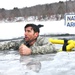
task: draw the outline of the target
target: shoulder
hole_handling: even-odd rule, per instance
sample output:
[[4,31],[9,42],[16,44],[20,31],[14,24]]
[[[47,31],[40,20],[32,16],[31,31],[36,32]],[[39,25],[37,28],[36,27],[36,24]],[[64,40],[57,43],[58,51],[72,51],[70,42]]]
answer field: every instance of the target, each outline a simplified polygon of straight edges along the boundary
[[42,37],[40,36],[36,39],[39,40],[46,40],[47,42],[48,38],[49,37]]
[[37,39],[37,41],[41,41],[47,38],[39,36]]
[[41,43],[45,43],[49,42],[48,38],[46,37],[42,37],[40,35],[37,39],[37,42]]

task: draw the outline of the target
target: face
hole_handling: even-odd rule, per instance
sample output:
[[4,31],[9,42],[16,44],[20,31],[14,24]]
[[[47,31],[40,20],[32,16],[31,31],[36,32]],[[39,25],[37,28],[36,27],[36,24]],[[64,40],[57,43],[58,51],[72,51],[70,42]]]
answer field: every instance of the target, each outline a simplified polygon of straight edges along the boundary
[[33,32],[35,31],[31,28],[33,27],[27,27],[25,30],[25,41],[28,41],[33,40],[38,37],[38,32]]

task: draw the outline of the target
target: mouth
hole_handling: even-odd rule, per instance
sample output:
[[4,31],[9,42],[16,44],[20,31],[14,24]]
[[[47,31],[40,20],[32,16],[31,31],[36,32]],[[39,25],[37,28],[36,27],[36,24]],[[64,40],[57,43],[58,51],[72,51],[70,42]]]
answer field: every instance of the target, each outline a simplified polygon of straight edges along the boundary
[[26,40],[29,38],[26,36],[25,39]]

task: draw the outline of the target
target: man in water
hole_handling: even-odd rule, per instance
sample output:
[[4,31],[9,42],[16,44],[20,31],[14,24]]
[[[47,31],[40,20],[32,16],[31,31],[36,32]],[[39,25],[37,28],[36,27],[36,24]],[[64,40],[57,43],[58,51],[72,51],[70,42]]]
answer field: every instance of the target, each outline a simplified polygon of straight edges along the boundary
[[41,37],[39,36],[40,30],[39,28],[44,26],[42,25],[28,24],[24,27],[25,33],[25,38],[19,41],[13,41],[6,43],[0,45],[0,50],[4,50],[15,49],[19,49],[20,56],[21,55],[25,55],[38,54],[44,54],[48,53],[57,52],[53,44],[49,42],[50,41],[45,38],[46,37]]

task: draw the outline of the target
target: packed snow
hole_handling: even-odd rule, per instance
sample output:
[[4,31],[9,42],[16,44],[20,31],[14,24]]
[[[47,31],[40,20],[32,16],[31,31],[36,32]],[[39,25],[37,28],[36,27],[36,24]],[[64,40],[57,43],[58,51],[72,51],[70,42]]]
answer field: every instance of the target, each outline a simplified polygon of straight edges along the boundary
[[11,38],[15,38],[19,37],[24,36],[24,26],[29,23],[33,23],[37,25],[40,24],[44,25],[44,27],[40,28],[40,34],[59,34],[64,33],[75,34],[75,27],[68,27],[64,24],[64,20],[60,20],[62,21],[35,21],[23,22],[25,21],[21,22],[20,22],[6,23],[2,22],[4,23],[0,23],[0,39],[6,39]]

